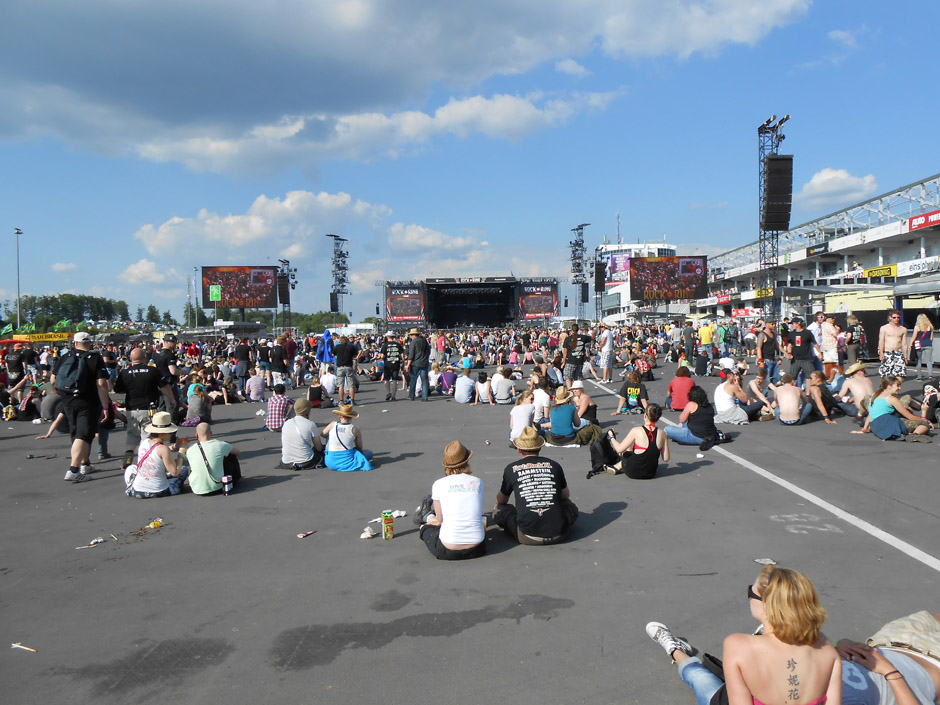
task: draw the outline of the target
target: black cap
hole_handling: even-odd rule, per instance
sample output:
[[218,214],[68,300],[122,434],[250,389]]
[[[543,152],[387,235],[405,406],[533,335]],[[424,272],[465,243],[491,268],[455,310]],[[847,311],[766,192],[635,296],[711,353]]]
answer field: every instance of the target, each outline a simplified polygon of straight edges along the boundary
[[176,343],[178,342],[178,337],[174,334],[168,334],[163,337],[163,341],[167,342]]

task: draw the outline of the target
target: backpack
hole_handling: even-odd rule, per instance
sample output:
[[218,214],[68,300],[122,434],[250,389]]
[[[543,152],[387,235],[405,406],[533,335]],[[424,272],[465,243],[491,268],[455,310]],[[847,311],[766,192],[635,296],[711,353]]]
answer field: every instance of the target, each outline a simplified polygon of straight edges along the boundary
[[81,352],[71,352],[63,358],[55,377],[55,389],[66,394],[73,395],[78,394],[85,390],[87,385],[87,367]]

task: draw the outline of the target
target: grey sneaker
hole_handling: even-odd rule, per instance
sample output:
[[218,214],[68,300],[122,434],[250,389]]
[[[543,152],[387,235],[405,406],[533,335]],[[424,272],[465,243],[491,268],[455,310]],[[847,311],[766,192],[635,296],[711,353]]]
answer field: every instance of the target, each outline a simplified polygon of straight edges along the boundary
[[673,653],[678,650],[688,655],[692,656],[692,647],[685,641],[676,637],[664,624],[657,622],[651,622],[646,625],[646,633],[663,648],[675,664]]
[[80,482],[86,479],[86,474],[82,472],[77,473],[73,472],[69,469],[64,476],[64,480],[74,482]]

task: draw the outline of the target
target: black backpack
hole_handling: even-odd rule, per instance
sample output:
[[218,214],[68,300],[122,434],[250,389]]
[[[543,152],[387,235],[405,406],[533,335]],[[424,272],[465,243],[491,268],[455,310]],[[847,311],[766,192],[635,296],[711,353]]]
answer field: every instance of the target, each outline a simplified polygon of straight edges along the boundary
[[88,373],[84,357],[81,352],[73,351],[68,353],[62,361],[55,376],[55,389],[67,395],[78,395],[86,389]]

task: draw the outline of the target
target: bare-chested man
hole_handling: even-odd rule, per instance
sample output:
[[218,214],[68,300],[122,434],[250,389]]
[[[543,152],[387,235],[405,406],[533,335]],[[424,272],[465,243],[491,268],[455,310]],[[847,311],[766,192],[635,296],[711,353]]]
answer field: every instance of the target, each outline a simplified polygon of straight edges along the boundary
[[903,379],[906,373],[906,362],[905,357],[907,329],[900,325],[901,314],[899,310],[893,308],[889,313],[888,322],[882,326],[879,333],[878,352],[881,363],[878,374],[882,377],[897,376]]
[[814,371],[807,380],[806,387],[807,395],[811,402],[812,412],[823,419],[825,423],[834,425],[838,423],[831,416],[832,412],[836,410],[836,401],[834,396],[826,385],[824,373],[818,371]]
[[874,392],[872,383],[866,372],[865,363],[857,362],[845,370],[845,378],[837,396],[842,400],[840,406],[848,413],[850,408],[853,404],[855,408],[854,416],[861,419],[867,412],[868,402]]
[[782,425],[798,425],[803,423],[812,411],[812,407],[804,391],[796,385],[793,376],[788,373],[781,375],[780,384],[775,387],[775,399],[777,403],[775,414]]

